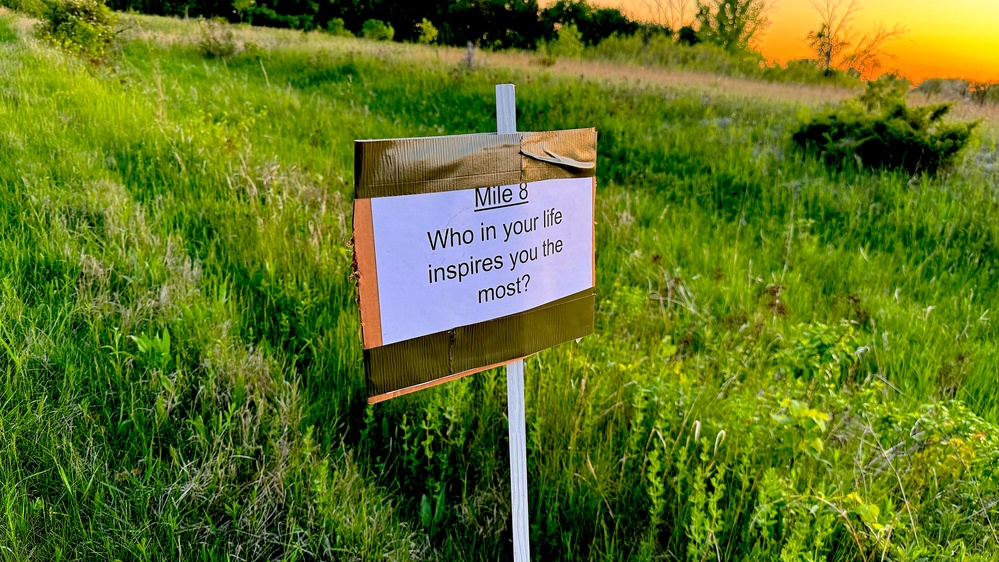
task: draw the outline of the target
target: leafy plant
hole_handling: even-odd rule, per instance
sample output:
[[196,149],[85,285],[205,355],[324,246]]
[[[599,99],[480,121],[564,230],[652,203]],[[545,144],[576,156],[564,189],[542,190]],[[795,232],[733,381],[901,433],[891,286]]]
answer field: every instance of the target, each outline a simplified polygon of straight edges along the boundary
[[232,29],[228,22],[221,18],[214,18],[200,23],[199,31],[198,48],[202,55],[208,58],[230,58],[236,53],[237,47]]
[[256,4],[255,0],[233,0],[232,4],[233,10],[237,12],[240,17],[240,21],[242,22],[246,14],[254,8]]
[[951,104],[911,107],[906,104],[904,85],[890,78],[882,78],[868,83],[866,92],[857,99],[849,100],[829,112],[811,119],[799,126],[792,136],[793,142],[806,151],[817,153],[830,165],[839,167],[855,161],[868,168],[902,169],[911,174],[924,173],[934,174],[952,164],[956,156],[968,142],[978,122],[948,123],[943,119],[951,109]]
[[368,39],[372,39],[382,41],[389,41],[393,39],[394,35],[394,30],[391,26],[380,20],[376,19],[369,19],[362,24],[361,36]]
[[547,45],[547,50],[553,57],[578,57],[583,53],[584,47],[580,33],[575,25],[567,25],[558,29],[556,39]]
[[418,42],[422,44],[432,44],[438,40],[439,33],[436,27],[428,19],[424,18],[418,26],[420,31]]
[[47,0],[42,11],[42,22],[37,28],[38,36],[69,52],[79,55],[96,63],[104,59],[114,48],[117,35],[114,29],[118,21],[116,15],[100,0]]
[[350,30],[346,29],[344,20],[341,18],[333,18],[327,23],[326,30],[329,33],[335,36],[342,37],[346,37],[350,38],[355,36]]

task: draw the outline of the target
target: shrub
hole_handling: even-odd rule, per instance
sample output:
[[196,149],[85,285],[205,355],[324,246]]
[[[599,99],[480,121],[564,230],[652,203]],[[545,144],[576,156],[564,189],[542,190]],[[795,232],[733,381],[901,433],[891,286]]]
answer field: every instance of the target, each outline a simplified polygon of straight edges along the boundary
[[716,73],[732,76],[758,76],[762,74],[761,64],[763,60],[759,54],[748,51],[728,51],[714,44],[702,43],[691,46],[676,42],[663,33],[649,37],[647,41],[640,37],[612,37],[605,40],[595,47],[587,50],[585,54],[594,58],[619,61],[668,68],[676,68],[694,71]]
[[701,40],[696,30],[692,26],[688,25],[681,28],[678,32],[677,40],[681,44],[687,46],[693,46],[701,42]]
[[242,56],[251,59],[259,59],[265,54],[265,50],[260,45],[253,41],[248,41],[244,43],[242,51]]
[[202,55],[209,58],[228,58],[233,56],[237,49],[233,32],[228,22],[221,18],[215,18],[201,23],[200,28],[200,35],[198,43],[198,48]]
[[984,105],[987,103],[994,103],[999,102],[999,82],[992,83],[990,82],[973,82],[969,85],[968,92],[968,96],[971,101],[979,105]]
[[922,82],[914,91],[925,95],[928,100],[932,96],[939,96],[953,100],[959,100],[965,97],[968,93],[970,85],[968,81],[957,79],[946,79],[932,78]]
[[792,135],[793,142],[804,150],[817,153],[832,167],[855,161],[869,168],[903,169],[912,174],[924,172],[932,174],[949,166],[962,148],[966,145],[977,122],[947,123],[942,119],[951,109],[951,104],[944,104],[911,108],[905,102],[905,83],[888,78],[869,82],[865,93],[857,99],[849,100],[827,113],[811,119],[800,126]]
[[341,18],[332,18],[327,24],[326,31],[334,36],[351,38],[354,37],[353,33],[347,29],[346,29],[344,20]]
[[394,29],[389,25],[380,20],[374,19],[369,19],[362,24],[361,36],[369,39],[389,41],[393,39],[394,35]]
[[38,36],[69,52],[82,56],[96,63],[104,59],[114,47],[117,35],[115,31],[117,17],[101,0],[49,0],[44,4],[42,17],[43,21],[38,25],[37,32]]
[[838,85],[846,87],[855,87],[863,83],[860,79],[851,75],[847,72],[835,68],[827,69],[821,68],[818,62],[812,59],[788,60],[784,67],[777,63],[765,65],[762,70],[762,77],[766,80],[777,82],[789,82]]
[[558,29],[556,39],[547,45],[547,52],[554,57],[577,57],[583,54],[584,45],[580,33],[575,25],[564,25]]
[[420,32],[418,42],[422,44],[430,44],[437,41],[439,33],[436,27],[430,21],[425,18],[423,18],[421,23],[418,25]]

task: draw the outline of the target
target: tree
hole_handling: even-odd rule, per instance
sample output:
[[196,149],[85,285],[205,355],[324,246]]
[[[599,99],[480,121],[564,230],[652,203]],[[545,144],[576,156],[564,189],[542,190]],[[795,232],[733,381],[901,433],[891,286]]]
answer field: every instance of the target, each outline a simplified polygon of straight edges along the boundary
[[819,28],[809,33],[806,39],[820,66],[829,75],[834,69],[847,70],[853,69],[865,77],[869,77],[882,68],[884,59],[892,56],[883,49],[886,44],[904,34],[906,30],[898,24],[890,30],[879,24],[872,32],[857,39],[852,27],[852,22],[860,8],[856,0],[850,0],[848,4],[842,0],[824,0],[820,3],[816,0],[812,5],[822,18]]
[[240,22],[243,21],[246,14],[255,4],[255,0],[233,0],[232,5],[233,9],[238,13]]
[[608,8],[595,8],[584,0],[559,0],[541,12],[541,23],[545,29],[545,37],[550,42],[557,39],[559,30],[566,26],[575,26],[578,30],[582,40],[587,46],[592,46],[613,35],[626,36],[634,35],[639,29],[639,24],[631,20],[622,12],[618,9]]
[[696,19],[699,25],[698,36],[701,40],[716,44],[728,50],[749,49],[769,25],[772,6],[771,0],[698,0]]
[[463,45],[470,41],[479,46],[487,48],[516,48],[533,49],[544,35],[538,0],[453,0],[446,2],[441,1],[439,14],[433,21],[439,21],[440,41],[445,44]]
[[693,25],[697,12],[697,0],[643,0],[651,19],[662,27],[671,30],[678,30],[684,27]]
[[436,42],[439,33],[436,27],[430,21],[425,18],[424,17],[418,26],[420,31],[418,42],[422,44],[430,44]]
[[639,24],[629,19],[623,12],[615,8],[601,8],[593,11],[589,20],[578,24],[585,43],[592,46],[613,35],[624,36],[633,36],[639,29]]
[[560,27],[572,25],[579,27],[580,21],[589,21],[593,8],[584,0],[558,0],[545,9],[540,14],[540,20],[545,32],[546,38],[550,41],[556,40]]

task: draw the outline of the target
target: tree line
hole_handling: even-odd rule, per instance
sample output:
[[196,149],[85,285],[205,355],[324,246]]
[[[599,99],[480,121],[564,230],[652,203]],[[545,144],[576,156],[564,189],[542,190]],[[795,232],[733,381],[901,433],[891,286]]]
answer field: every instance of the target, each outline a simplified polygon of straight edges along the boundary
[[[114,10],[170,16],[223,18],[229,21],[310,31],[320,29],[336,33],[412,42],[433,42],[460,47],[469,43],[487,49],[533,49],[554,43],[567,29],[585,46],[593,46],[610,37],[640,37],[647,44],[654,38],[669,38],[681,45],[712,44],[734,52],[752,52],[769,24],[776,0],[643,0],[651,21],[636,20],[617,8],[593,6],[588,0],[558,0],[542,9],[538,0],[104,0]],[[858,76],[872,77],[882,70],[885,59],[892,58],[883,47],[906,31],[900,26],[890,29],[880,27],[865,35],[856,34],[851,25],[859,9],[858,0],[815,0],[813,6],[820,17],[820,25],[805,37],[815,57],[806,62],[829,74],[848,71]]]
[[469,42],[483,48],[502,49],[509,48],[534,49],[543,43],[553,41],[562,27],[575,26],[584,44],[591,46],[611,36],[631,37],[638,34],[647,40],[654,36],[667,36],[689,45],[704,41],[717,43],[727,48],[746,47],[752,36],[765,26],[768,0],[700,0],[694,3],[696,20],[671,22],[665,21],[646,22],[633,19],[619,9],[593,6],[586,0],[559,0],[543,9],[537,0],[106,0],[111,9],[159,15],[212,18],[221,17],[230,21],[306,30],[333,29],[361,35],[366,23],[377,19],[393,29],[393,39],[400,41],[418,41],[429,24],[436,32],[435,39],[442,44],[462,46]]
[[233,22],[243,22],[267,26],[311,30],[333,28],[345,30],[360,36],[365,23],[371,20],[382,21],[393,29],[395,41],[417,41],[427,21],[437,30],[437,41],[443,44],[464,46],[469,41],[483,48],[511,48],[534,49],[542,42],[554,39],[562,25],[575,25],[586,43],[592,45],[611,35],[631,36],[644,28],[659,28],[654,24],[642,24],[630,18],[619,9],[594,7],[585,0],[561,0],[546,8],[541,8],[537,0],[107,0],[108,6],[115,10],[132,10],[147,14],[212,18],[221,17]]

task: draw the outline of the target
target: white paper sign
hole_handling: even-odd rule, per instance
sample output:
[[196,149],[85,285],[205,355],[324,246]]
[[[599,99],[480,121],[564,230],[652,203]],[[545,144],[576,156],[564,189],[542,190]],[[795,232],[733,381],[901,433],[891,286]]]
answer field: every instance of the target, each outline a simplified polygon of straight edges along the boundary
[[379,304],[383,345],[522,312],[593,287],[593,178],[574,178],[428,194],[372,198],[371,205]]

